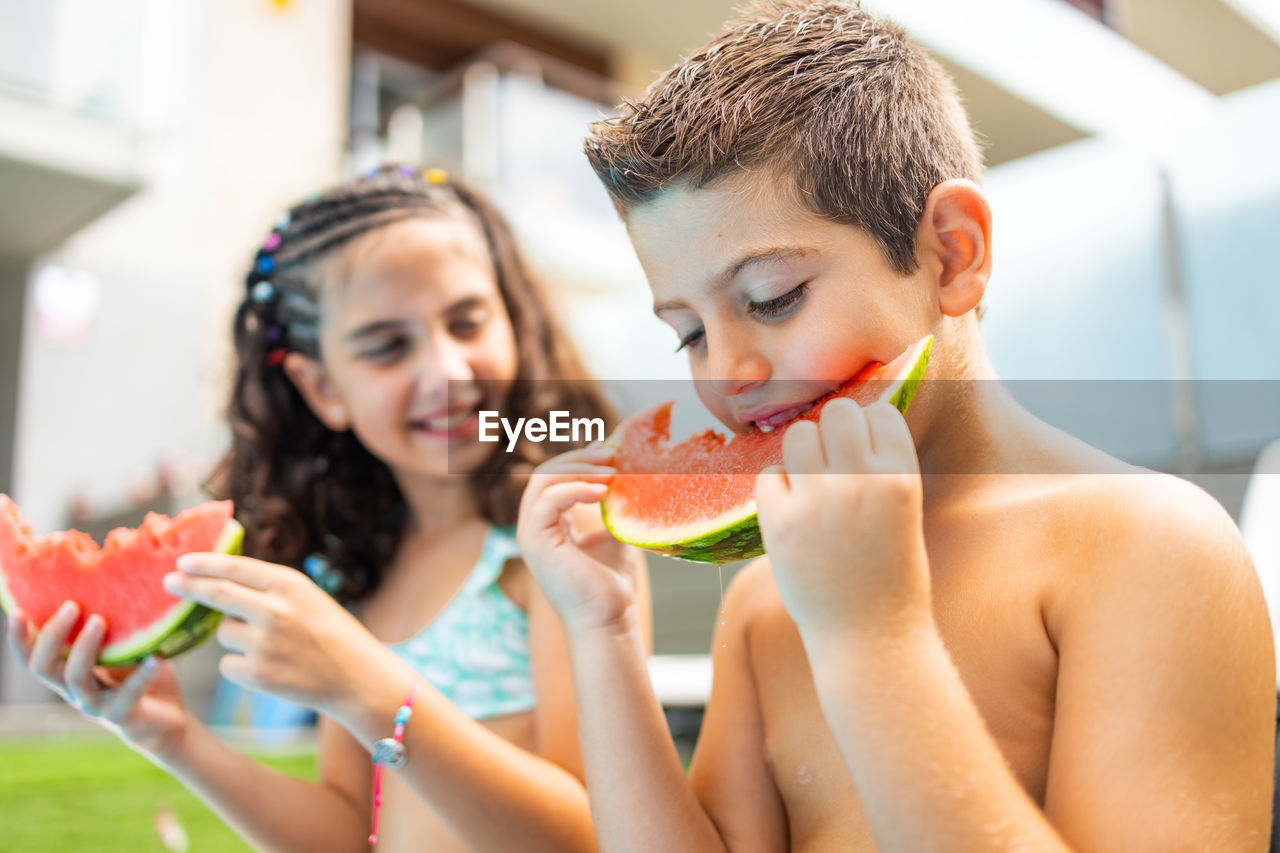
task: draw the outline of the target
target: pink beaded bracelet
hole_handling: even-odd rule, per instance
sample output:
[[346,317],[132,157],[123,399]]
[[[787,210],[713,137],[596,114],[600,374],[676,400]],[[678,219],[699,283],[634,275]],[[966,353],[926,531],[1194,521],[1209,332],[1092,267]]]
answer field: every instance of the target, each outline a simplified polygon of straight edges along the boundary
[[382,773],[384,767],[400,768],[405,762],[405,752],[403,744],[404,729],[412,714],[415,683],[412,683],[402,706],[395,712],[393,736],[376,740],[373,746],[372,756],[373,768],[373,801],[371,834],[368,839],[370,846],[377,844],[379,815],[382,800],[381,791]]

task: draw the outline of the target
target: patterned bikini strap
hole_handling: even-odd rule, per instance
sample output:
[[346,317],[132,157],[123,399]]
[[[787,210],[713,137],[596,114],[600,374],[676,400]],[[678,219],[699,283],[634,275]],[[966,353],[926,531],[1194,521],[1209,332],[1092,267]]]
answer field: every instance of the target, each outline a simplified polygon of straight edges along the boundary
[[470,591],[477,592],[484,589],[497,582],[508,560],[519,556],[519,551],[516,543],[514,527],[502,527],[494,526],[489,528],[477,566],[467,584]]

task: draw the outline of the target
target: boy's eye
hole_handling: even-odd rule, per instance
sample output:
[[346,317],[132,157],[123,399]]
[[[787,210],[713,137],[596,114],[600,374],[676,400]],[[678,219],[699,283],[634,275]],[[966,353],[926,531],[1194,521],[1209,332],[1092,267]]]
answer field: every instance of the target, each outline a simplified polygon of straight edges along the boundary
[[703,340],[705,333],[704,328],[700,327],[694,331],[680,338],[679,345],[675,351],[677,353],[687,348],[696,348]]
[[752,301],[748,303],[747,312],[753,315],[768,318],[777,318],[784,315],[803,298],[809,286],[809,282],[802,282],[801,284],[789,291],[773,299],[758,302]]

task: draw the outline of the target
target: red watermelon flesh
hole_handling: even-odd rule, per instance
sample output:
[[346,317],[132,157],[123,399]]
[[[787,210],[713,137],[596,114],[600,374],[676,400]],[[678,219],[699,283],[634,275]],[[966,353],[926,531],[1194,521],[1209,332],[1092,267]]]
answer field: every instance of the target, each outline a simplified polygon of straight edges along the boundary
[[[608,440],[616,451],[614,463],[617,473],[601,506],[606,524],[617,539],[653,551],[692,560],[720,563],[757,556],[764,552],[756,521],[754,494],[756,475],[770,465],[781,464],[784,429],[738,435],[727,441],[723,435],[708,429],[673,446],[669,442],[672,402],[654,405],[626,419]],[[884,399],[905,411],[923,375],[933,341],[931,335],[914,344],[889,364],[872,363],[794,420],[818,420],[824,402],[837,396],[851,398],[864,407]]]
[[70,636],[74,640],[90,614],[102,615],[107,623],[99,663],[115,665],[137,661],[154,652],[170,657],[192,647],[213,633],[221,614],[170,594],[161,585],[162,576],[174,570],[177,557],[188,552],[207,551],[238,553],[243,531],[233,517],[230,501],[211,501],[183,512],[172,519],[150,512],[137,530],[120,528],[110,532],[101,548],[88,534],[72,530],[37,538],[12,499],[0,494],[0,602],[7,613],[18,607],[32,626],[41,627],[67,599],[78,603],[81,615]]

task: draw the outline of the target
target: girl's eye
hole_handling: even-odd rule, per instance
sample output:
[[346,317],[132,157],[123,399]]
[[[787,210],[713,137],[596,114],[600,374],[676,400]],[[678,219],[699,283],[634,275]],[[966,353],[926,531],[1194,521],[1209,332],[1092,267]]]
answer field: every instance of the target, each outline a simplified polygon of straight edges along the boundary
[[703,340],[705,333],[705,329],[700,327],[694,331],[681,337],[679,344],[675,352],[679,352],[687,348],[696,348]]
[[386,362],[391,360],[403,351],[406,345],[404,338],[390,338],[365,349],[361,354],[363,358],[374,361]]
[[805,295],[809,286],[809,282],[804,282],[793,289],[773,299],[759,302],[749,302],[747,308],[748,313],[759,317],[770,318],[778,318],[783,316],[799,302]]
[[480,332],[487,319],[487,315],[478,312],[458,317],[452,320],[449,325],[450,333],[460,339],[472,338]]

